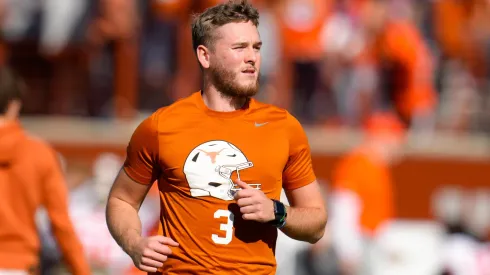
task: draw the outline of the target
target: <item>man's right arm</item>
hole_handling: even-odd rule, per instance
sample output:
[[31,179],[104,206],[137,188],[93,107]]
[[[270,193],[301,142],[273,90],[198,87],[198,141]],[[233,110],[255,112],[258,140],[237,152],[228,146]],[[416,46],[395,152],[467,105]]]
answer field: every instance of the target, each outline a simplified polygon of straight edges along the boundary
[[130,255],[135,244],[141,237],[141,223],[138,213],[141,205],[153,183],[157,180],[159,175],[158,156],[159,147],[158,140],[158,128],[157,117],[154,113],[154,115],[144,120],[135,130],[127,147],[127,155],[123,167],[116,178],[109,195],[106,211],[107,224],[110,232],[117,243],[122,247],[124,251]]
[[123,167],[116,178],[109,194],[106,211],[107,225],[113,237],[126,253],[130,254],[131,250],[134,245],[141,237],[141,221],[138,215],[139,209],[153,183],[158,177],[160,170],[158,164],[158,125],[155,114],[142,122],[135,130],[128,145],[126,155],[126,160]]
[[122,168],[114,183],[109,196],[106,213],[108,227],[111,234],[115,240],[127,254],[132,255],[135,247],[142,237],[141,226],[141,222],[138,213],[140,207],[145,197],[151,186],[137,183],[130,178]]
[[109,230],[114,239],[133,260],[136,267],[143,271],[150,272],[156,272],[158,267],[162,267],[167,258],[172,252],[169,246],[178,246],[178,243],[164,236],[154,236],[147,238],[142,236],[142,228],[141,221],[138,214],[141,205],[152,185],[160,176],[159,158],[158,127],[157,119],[158,112],[141,123],[134,132],[127,148],[127,157],[123,168],[119,173],[111,189],[106,210],[106,217]]

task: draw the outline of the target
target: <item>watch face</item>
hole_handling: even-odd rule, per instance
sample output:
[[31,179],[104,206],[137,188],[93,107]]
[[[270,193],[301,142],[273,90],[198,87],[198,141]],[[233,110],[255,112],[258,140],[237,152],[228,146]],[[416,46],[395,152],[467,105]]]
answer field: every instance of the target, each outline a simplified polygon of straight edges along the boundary
[[275,201],[274,204],[276,217],[282,218],[284,216],[285,212],[285,208],[283,204],[281,202]]

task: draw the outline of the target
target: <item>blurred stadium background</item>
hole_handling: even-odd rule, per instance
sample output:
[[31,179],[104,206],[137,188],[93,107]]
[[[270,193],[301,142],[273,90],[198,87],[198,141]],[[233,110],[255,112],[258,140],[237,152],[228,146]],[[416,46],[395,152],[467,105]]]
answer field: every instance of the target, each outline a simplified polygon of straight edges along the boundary
[[[490,0],[257,0],[253,1],[261,11],[260,33],[264,42],[260,100],[287,108],[303,122],[311,144],[314,168],[325,189],[325,195],[331,207],[329,198],[333,173],[339,160],[364,141],[364,120],[379,111],[395,113],[407,126],[407,141],[403,146],[401,159],[388,168],[393,176],[394,218],[379,229],[374,238],[376,251],[368,258],[374,274],[432,274],[477,275],[490,274],[490,82]],[[50,142],[60,154],[71,194],[70,212],[96,274],[139,274],[131,268],[131,260],[120,251],[105,228],[104,201],[111,183],[123,160],[126,145],[135,126],[151,112],[199,89],[199,71],[192,51],[189,25],[190,15],[220,1],[215,0],[0,0],[0,64],[12,68],[23,77],[30,90],[24,103],[22,122],[28,131]],[[335,236],[328,231],[322,242],[314,246],[292,241],[281,235],[278,244],[278,274],[335,274],[336,253],[332,249]],[[61,274],[63,267],[45,217],[40,210],[39,227],[43,237],[44,274]],[[158,202],[150,195],[141,213],[146,232],[150,233],[158,219]]]

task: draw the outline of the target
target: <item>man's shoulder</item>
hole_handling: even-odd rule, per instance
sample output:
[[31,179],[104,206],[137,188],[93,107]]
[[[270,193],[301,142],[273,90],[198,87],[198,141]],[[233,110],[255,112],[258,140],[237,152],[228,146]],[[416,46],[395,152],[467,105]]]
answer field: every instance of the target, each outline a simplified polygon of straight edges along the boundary
[[145,124],[145,127],[149,127],[155,130],[160,130],[164,125],[169,126],[169,124],[174,124],[183,121],[185,118],[190,116],[196,108],[195,107],[195,103],[191,100],[191,96],[184,98],[180,99],[169,105],[160,108],[155,111],[148,116],[142,121],[140,126]]
[[161,107],[151,114],[149,118],[156,120],[160,120],[168,118],[170,116],[176,116],[174,115],[180,116],[185,114],[189,114],[192,110],[196,109],[195,103],[193,98],[193,95],[186,97],[178,100],[167,106]]
[[258,116],[262,116],[267,119],[274,121],[282,121],[280,122],[291,124],[298,120],[287,110],[278,106],[272,104],[266,103],[256,100],[254,100],[254,103],[255,107],[253,113],[252,111],[253,114]]

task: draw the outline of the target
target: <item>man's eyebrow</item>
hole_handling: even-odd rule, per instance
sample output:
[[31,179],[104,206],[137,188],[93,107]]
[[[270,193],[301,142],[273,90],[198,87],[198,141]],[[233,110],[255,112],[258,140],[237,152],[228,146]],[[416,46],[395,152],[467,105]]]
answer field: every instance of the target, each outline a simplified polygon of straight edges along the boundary
[[249,43],[247,42],[236,42],[238,43],[233,43],[232,46],[240,46],[244,47],[248,46]]
[[[251,43],[247,42],[236,42],[238,43],[233,43],[232,45],[233,47],[240,46],[245,47],[249,45]],[[253,46],[260,46],[258,47],[262,46],[262,41],[257,42],[253,43]]]

